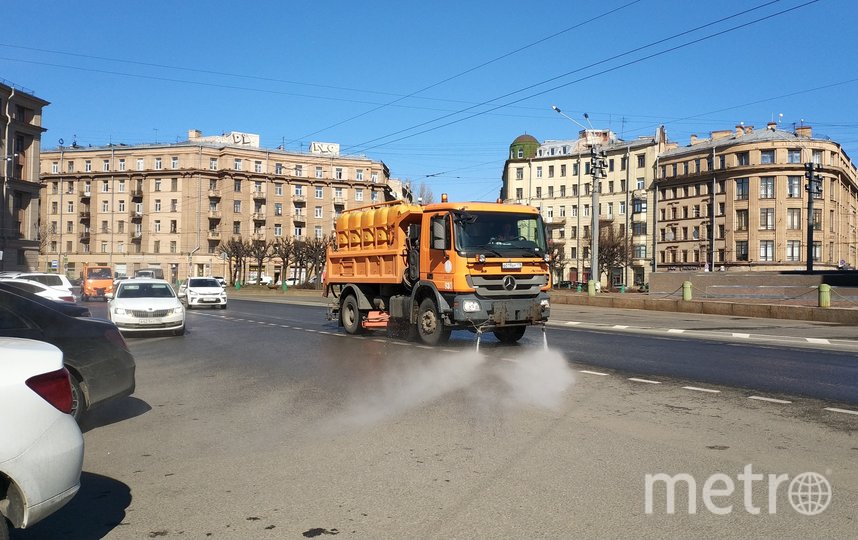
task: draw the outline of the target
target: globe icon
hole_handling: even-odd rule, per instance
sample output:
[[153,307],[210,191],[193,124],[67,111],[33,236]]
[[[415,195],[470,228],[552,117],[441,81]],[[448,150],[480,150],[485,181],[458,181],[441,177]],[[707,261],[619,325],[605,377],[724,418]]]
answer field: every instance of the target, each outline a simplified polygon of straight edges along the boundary
[[790,483],[788,487],[789,502],[798,513],[808,516],[817,515],[821,513],[827,508],[831,501],[832,495],[832,489],[830,484],[824,476],[814,472],[804,472],[795,477]]

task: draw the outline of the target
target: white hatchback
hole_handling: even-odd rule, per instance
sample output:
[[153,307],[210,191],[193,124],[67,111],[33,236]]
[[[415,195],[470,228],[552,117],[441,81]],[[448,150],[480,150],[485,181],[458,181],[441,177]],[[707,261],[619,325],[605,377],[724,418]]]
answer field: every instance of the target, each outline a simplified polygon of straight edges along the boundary
[[78,425],[70,414],[72,398],[68,371],[63,366],[63,354],[58,348],[45,342],[18,338],[0,337],[0,443],[0,484],[3,488],[0,492],[0,538],[8,538],[7,521],[15,528],[27,528],[53,513],[67,503],[79,490],[84,448],[83,438]]
[[185,310],[169,282],[159,279],[134,278],[120,281],[115,293],[108,293],[108,314],[111,321],[124,333],[138,332],[143,333],[170,333],[182,336],[185,332]]
[[50,273],[44,273],[31,272],[27,273],[23,273],[17,276],[16,277],[41,283],[47,286],[73,296],[73,287],[69,279],[64,274]]
[[178,293],[179,298],[183,301],[188,309],[195,307],[218,307],[225,310],[227,306],[227,296],[224,287],[218,282],[216,278],[208,277],[192,277],[180,286]]
[[72,293],[48,286],[38,281],[32,281],[22,277],[20,278],[0,278],[0,281],[8,283],[13,286],[44,298],[60,302],[76,303],[76,298]]

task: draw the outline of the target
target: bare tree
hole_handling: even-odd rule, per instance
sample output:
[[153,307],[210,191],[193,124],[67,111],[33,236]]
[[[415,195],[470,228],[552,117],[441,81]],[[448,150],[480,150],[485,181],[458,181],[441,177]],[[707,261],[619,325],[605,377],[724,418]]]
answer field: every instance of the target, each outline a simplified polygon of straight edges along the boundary
[[563,246],[561,245],[550,244],[549,250],[550,256],[549,267],[557,282],[565,280],[563,278],[565,269],[568,264]]
[[435,203],[433,190],[424,182],[420,182],[416,189],[415,189],[413,181],[407,180],[405,183],[409,190],[415,197],[415,202],[420,202],[423,204]]
[[[306,243],[308,273],[307,271],[307,281],[313,281],[315,277],[320,277],[321,272],[325,265],[328,246],[333,244],[334,239],[332,235],[320,238],[314,238]],[[320,283],[320,280],[314,280]]]
[[271,255],[271,248],[274,242],[271,240],[253,240],[251,241],[246,241],[245,246],[247,257],[250,261],[255,262],[255,267],[257,268],[255,284],[259,284],[262,276],[265,261],[269,259]]
[[291,237],[276,237],[271,247],[271,258],[281,262],[281,280],[285,281],[289,276],[289,272],[295,253],[295,240]]
[[229,270],[230,283],[234,283],[244,278],[242,272],[246,255],[246,243],[242,239],[240,235],[224,242],[220,243],[217,249],[217,253],[226,254]]
[[627,236],[625,230],[618,230],[611,221],[600,221],[598,262],[599,266],[599,278],[604,273],[608,273],[613,268],[624,267],[628,265],[631,259],[632,250],[631,243],[631,238]]

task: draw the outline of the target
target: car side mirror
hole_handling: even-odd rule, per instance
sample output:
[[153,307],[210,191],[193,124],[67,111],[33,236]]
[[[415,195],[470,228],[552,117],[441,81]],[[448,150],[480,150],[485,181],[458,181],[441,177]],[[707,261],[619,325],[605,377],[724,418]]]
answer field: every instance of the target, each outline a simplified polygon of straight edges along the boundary
[[114,293],[110,292],[106,292],[108,293],[105,293],[105,297],[109,300],[112,300],[114,297]]

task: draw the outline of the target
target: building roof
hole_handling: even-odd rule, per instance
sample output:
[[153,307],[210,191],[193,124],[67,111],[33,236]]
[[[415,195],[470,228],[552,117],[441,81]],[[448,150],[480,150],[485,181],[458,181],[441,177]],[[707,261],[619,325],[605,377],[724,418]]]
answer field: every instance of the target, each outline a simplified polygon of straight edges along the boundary
[[519,136],[514,140],[512,144],[532,143],[539,144],[538,140],[533,136],[525,133]]
[[792,132],[778,129],[752,129],[741,132],[736,131],[728,136],[705,139],[690,145],[665,150],[660,157],[669,158],[686,154],[699,154],[701,150],[707,150],[718,149],[735,145],[771,142],[793,142],[798,145],[812,141],[831,141],[827,138],[802,136]]

